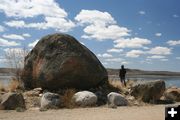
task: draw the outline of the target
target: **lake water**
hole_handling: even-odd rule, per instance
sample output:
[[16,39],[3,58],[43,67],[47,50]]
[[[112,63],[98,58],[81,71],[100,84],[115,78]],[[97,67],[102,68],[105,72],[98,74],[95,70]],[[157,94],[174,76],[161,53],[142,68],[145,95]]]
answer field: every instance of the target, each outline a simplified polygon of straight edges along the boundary
[[[156,76],[147,75],[143,76],[130,76],[125,79],[129,80],[127,79],[132,80],[142,81],[151,80],[155,80],[160,79],[165,81],[166,85],[166,87],[173,86],[175,86],[180,87],[180,76],[174,77],[176,76],[171,77],[173,76]],[[8,84],[11,80],[11,76],[0,76],[0,84],[4,84],[2,85],[7,86]],[[115,75],[110,75],[109,78],[111,80],[119,80],[119,77]]]
[[[164,80],[166,84],[166,88],[167,87],[173,86],[180,87],[180,76],[161,76],[155,75],[157,76],[147,75],[142,75],[138,76],[130,76],[125,79],[128,80],[132,80],[143,81],[156,80],[161,79],[159,80]],[[119,77],[115,75],[110,75],[109,78],[111,80],[119,80]]]

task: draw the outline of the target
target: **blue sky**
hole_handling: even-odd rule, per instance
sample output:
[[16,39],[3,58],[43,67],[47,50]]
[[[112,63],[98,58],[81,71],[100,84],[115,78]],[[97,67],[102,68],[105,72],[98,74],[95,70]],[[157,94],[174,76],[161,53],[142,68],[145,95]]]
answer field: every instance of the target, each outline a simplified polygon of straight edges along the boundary
[[7,67],[7,65],[3,62],[7,60],[4,57],[4,53],[14,49],[17,51],[25,47],[31,50],[41,37],[48,34],[61,32],[72,35],[78,39],[83,44],[96,54],[105,67],[112,68],[118,68],[123,64],[129,68],[133,68],[149,70],[157,70],[180,71],[180,29],[180,1],[178,0],[116,0],[106,1],[100,0],[96,1],[88,0],[77,0],[75,1],[69,0],[0,0],[0,67]]

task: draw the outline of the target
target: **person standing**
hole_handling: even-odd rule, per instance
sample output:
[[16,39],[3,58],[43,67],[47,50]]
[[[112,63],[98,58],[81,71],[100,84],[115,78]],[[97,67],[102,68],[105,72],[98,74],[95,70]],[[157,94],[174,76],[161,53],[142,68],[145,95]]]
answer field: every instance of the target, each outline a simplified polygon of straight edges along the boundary
[[125,77],[126,75],[126,68],[125,70],[124,65],[122,65],[120,70],[119,71],[119,75],[122,85],[123,83],[125,87],[126,85]]

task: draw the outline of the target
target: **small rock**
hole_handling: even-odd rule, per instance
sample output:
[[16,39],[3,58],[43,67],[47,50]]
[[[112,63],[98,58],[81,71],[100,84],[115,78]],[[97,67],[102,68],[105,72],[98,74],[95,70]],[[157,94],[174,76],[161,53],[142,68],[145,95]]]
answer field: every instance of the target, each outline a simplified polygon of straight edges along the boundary
[[55,93],[53,93],[47,92],[43,94],[41,100],[41,109],[55,109],[59,107],[61,102],[60,99],[59,95]]
[[108,101],[108,105],[122,106],[127,106],[128,105],[128,101],[120,94],[115,92],[112,92],[107,95]]
[[170,100],[177,101],[175,102],[180,102],[180,88],[172,87],[170,88],[169,88],[165,91],[164,95],[165,99]]
[[165,82],[161,80],[156,80],[154,81],[147,81],[149,82],[145,81],[138,82],[132,87],[131,91],[131,95],[135,97],[136,99],[141,100],[145,102],[156,101],[154,100],[159,100],[163,94],[165,90]]
[[25,101],[22,94],[21,93],[9,92],[10,93],[6,93],[2,96],[2,100],[0,105],[1,107],[0,106],[1,109],[10,110],[15,110],[17,108],[25,108]]
[[93,93],[88,91],[80,91],[82,92],[78,92],[73,95],[72,99],[75,104],[79,106],[85,107],[86,106],[92,106],[96,105],[97,100],[97,96]]

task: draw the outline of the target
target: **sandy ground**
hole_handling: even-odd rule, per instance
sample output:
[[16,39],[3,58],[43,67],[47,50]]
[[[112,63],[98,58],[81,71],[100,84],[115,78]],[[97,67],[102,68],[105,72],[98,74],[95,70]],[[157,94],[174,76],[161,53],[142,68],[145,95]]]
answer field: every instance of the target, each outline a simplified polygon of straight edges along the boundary
[[28,110],[24,112],[8,111],[0,111],[0,120],[163,120],[165,119],[164,114],[165,116],[165,106],[161,105],[155,105],[153,106],[147,106],[135,107],[137,106],[129,107],[119,107],[116,109],[108,108],[107,106],[90,108],[84,108],[68,109],[50,110],[42,112],[36,109],[32,110]]

